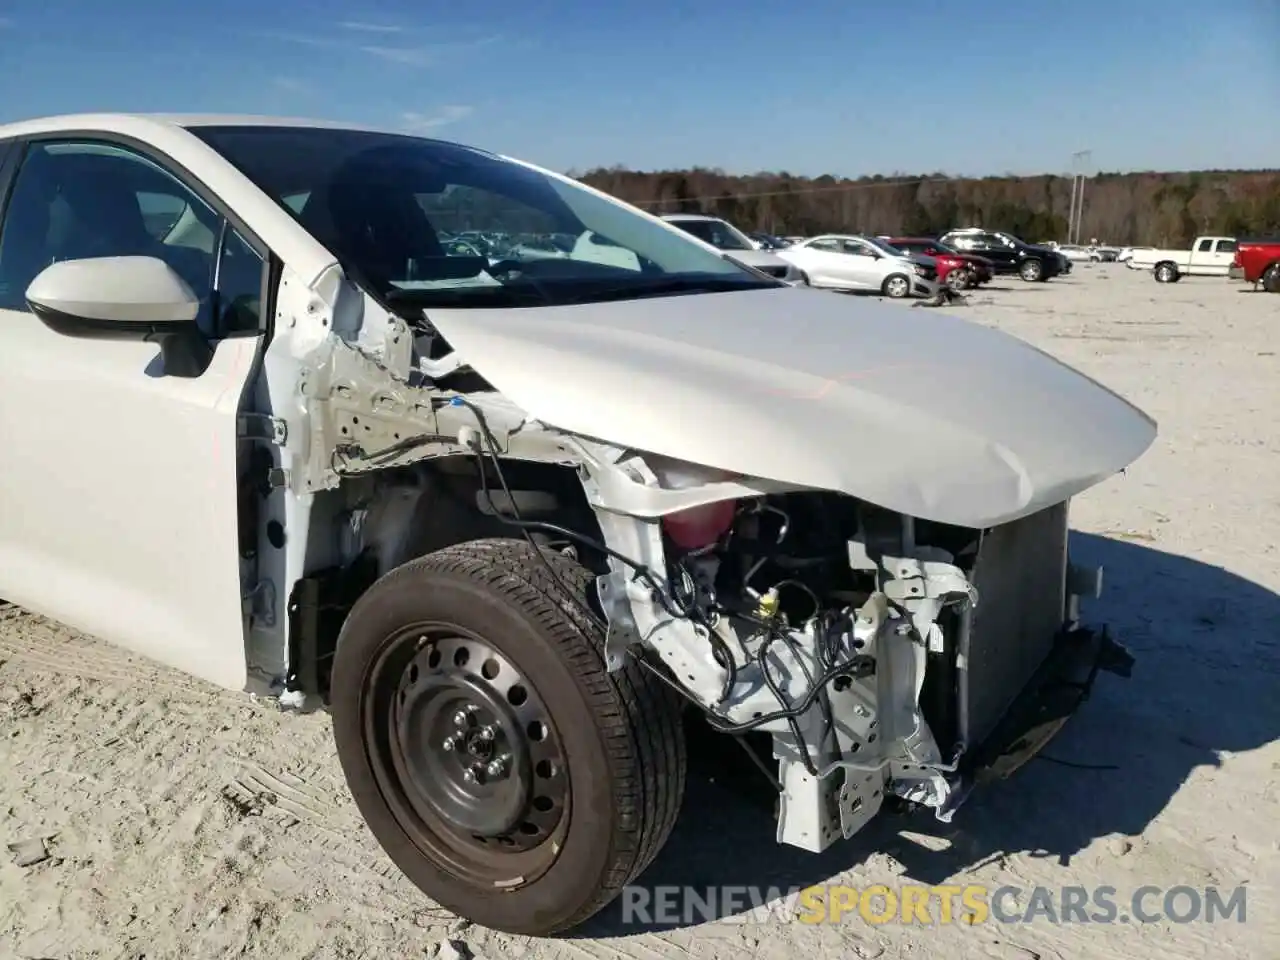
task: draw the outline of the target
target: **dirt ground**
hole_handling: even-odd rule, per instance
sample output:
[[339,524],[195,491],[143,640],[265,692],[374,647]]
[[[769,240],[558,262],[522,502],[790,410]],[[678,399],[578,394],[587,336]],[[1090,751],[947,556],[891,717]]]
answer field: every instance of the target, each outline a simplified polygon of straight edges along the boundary
[[1115,265],[1099,265],[1043,285],[1002,280],[955,311],[1021,335],[1131,398],[1160,421],[1158,444],[1128,472],[1076,500],[1074,545],[1083,558],[1106,566],[1107,593],[1091,614],[1107,619],[1138,660],[1131,680],[1103,675],[1094,696],[1045,753],[1011,780],[972,796],[953,822],[887,820],[818,857],[775,845],[770,814],[729,791],[741,771],[708,761],[692,778],[682,821],[642,884],[805,886],[818,883],[926,883],[1114,887],[1121,906],[1138,886],[1247,887],[1246,923],[874,925],[852,916],[840,924],[707,922],[630,927],[611,909],[573,939],[534,941],[497,935],[456,921],[421,898],[381,854],[347,799],[324,716],[283,715],[271,705],[211,689],[11,608],[0,612],[0,841],[45,840],[51,858],[24,868],[0,848],[0,958],[413,958],[460,950],[487,958],[731,958],[750,952],[765,958],[1016,958],[1279,957],[1280,948],[1280,492],[1280,298],[1244,291],[1222,280],[1189,280],[1169,287]]

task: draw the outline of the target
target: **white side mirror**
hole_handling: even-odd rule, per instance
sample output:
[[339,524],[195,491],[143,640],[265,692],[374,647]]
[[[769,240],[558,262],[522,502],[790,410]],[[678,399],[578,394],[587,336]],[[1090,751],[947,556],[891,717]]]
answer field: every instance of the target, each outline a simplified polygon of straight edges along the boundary
[[130,256],[60,261],[47,267],[29,284],[26,294],[28,305],[46,323],[69,336],[116,338],[135,337],[146,339],[168,327],[194,325],[200,306],[200,300],[181,277],[165,262],[154,257]]
[[62,335],[83,339],[134,340],[160,345],[165,375],[195,377],[203,373],[212,357],[212,349],[196,322],[202,302],[185,282],[167,263],[154,257],[129,256],[60,261],[45,268],[27,287],[26,300],[32,312],[50,329]]

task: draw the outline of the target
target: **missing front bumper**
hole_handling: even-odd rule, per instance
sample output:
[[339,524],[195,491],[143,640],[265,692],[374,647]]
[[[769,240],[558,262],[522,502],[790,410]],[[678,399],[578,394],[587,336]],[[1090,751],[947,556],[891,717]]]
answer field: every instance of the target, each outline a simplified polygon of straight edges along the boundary
[[1088,697],[1099,673],[1106,672],[1128,678],[1135,660],[1125,648],[1110,637],[1108,631],[1077,627],[1060,635],[1045,661],[983,743],[968,753],[961,767],[963,776],[975,785],[1009,777],[1044,748]]

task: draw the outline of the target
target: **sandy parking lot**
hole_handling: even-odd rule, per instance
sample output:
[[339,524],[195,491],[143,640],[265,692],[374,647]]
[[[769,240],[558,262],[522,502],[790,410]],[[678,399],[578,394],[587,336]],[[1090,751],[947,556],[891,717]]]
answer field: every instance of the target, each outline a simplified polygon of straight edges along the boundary
[[1093,612],[1107,618],[1138,658],[1132,680],[1102,676],[1097,693],[1047,751],[1013,780],[971,798],[952,824],[889,821],[818,857],[774,845],[769,812],[734,798],[723,784],[739,772],[710,765],[692,777],[683,820],[645,884],[800,886],[823,882],[1114,886],[1121,902],[1138,886],[1247,887],[1247,923],[877,926],[853,917],[838,925],[707,923],[640,929],[610,910],[575,939],[530,942],[456,924],[420,897],[380,853],[348,802],[324,717],[283,715],[271,706],[213,690],[12,609],[0,611],[0,840],[47,837],[52,859],[23,869],[0,847],[0,958],[409,958],[432,954],[447,937],[486,958],[726,958],[742,956],[1023,958],[1279,957],[1280,948],[1280,618],[1280,299],[1216,280],[1188,280],[1170,287],[1116,265],[1085,266],[1068,278],[1034,286],[1009,279],[974,295],[962,312],[1028,339],[1128,396],[1160,420],[1161,438],[1133,470],[1076,500],[1077,549],[1107,567],[1108,597]]

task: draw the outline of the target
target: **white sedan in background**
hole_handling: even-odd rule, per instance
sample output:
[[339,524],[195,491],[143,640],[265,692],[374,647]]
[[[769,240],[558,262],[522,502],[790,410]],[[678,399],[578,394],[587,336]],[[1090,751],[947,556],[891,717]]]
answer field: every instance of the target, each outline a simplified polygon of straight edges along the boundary
[[674,226],[722,251],[734,260],[795,286],[807,285],[809,281],[802,268],[798,269],[785,259],[770,251],[760,249],[756,242],[727,221],[720,218],[702,214],[680,213],[663,215],[663,219]]
[[939,288],[929,269],[906,256],[896,257],[862,237],[843,235],[821,235],[800,242],[777,252],[777,256],[792,263],[807,275],[812,286],[845,291],[873,291],[892,298],[905,298],[913,295],[925,297],[937,296]]
[[1096,253],[1093,248],[1070,244],[1061,244],[1056,247],[1057,252],[1074,262],[1097,262],[1101,260],[1101,255]]

